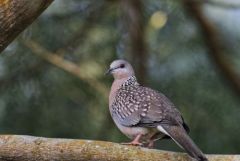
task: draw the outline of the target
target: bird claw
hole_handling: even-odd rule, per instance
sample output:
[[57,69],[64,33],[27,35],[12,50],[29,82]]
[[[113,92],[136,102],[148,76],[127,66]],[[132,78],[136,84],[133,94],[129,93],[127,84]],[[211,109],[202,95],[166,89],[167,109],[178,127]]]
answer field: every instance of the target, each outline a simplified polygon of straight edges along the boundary
[[125,145],[138,146],[144,146],[140,141],[139,143],[140,137],[141,139],[142,134],[140,134],[136,136],[134,140],[128,143],[122,143],[120,144]]
[[143,144],[139,142],[133,141],[131,142],[126,143],[122,143],[120,144],[125,145],[138,146],[143,146]]

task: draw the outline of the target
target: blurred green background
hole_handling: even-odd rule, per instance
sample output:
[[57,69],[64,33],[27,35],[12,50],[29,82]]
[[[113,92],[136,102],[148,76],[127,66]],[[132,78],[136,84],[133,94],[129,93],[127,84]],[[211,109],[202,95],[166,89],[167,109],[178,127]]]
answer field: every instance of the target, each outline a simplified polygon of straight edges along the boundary
[[[107,96],[111,86],[112,78],[104,76],[104,72],[114,59],[123,58],[131,61],[137,72],[137,76],[141,83],[160,91],[170,98],[180,110],[191,130],[190,135],[199,147],[206,153],[240,153],[240,128],[239,124],[240,116],[240,104],[239,95],[233,92],[229,85],[221,76],[220,71],[209,57],[207,53],[207,48],[197,25],[185,11],[180,1],[170,0],[162,1],[156,0],[144,1],[136,5],[128,1],[108,0],[57,0],[0,55],[0,134],[19,134],[49,137],[89,139],[119,142],[129,141],[116,127],[110,117],[108,109],[108,100]],[[222,38],[226,40],[229,51],[227,56],[238,72],[240,68],[239,54],[240,46],[240,9],[224,8],[210,4],[204,4],[204,12],[224,36]],[[157,148],[180,151],[182,150],[171,140],[157,141]],[[38,53],[39,49],[44,49],[45,54]],[[47,57],[52,54],[56,57]],[[53,61],[58,58],[62,61]],[[228,2],[234,4],[233,0]]]

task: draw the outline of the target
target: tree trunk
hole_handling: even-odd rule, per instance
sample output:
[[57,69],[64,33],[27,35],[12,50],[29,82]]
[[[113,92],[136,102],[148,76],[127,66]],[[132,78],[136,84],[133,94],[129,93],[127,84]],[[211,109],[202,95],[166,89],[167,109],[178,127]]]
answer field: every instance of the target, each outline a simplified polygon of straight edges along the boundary
[[19,33],[20,33],[38,17],[49,5],[53,0],[0,0],[0,52],[2,52],[8,45],[10,43],[14,40]]
[[[2,135],[0,138],[0,161],[194,161],[186,154],[182,153],[148,149],[130,146],[122,145],[115,143],[99,141],[84,140],[64,139],[60,139],[37,137],[28,136],[8,135]],[[207,157],[212,161],[240,161],[240,155],[208,155]]]

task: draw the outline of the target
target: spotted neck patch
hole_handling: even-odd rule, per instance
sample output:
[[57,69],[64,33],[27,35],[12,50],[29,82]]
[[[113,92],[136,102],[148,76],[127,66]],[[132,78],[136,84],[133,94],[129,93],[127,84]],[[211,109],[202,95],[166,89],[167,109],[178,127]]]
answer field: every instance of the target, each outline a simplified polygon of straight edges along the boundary
[[137,81],[136,77],[134,76],[132,76],[124,82],[121,86],[122,87],[132,86],[136,86],[137,85],[138,87],[139,83]]

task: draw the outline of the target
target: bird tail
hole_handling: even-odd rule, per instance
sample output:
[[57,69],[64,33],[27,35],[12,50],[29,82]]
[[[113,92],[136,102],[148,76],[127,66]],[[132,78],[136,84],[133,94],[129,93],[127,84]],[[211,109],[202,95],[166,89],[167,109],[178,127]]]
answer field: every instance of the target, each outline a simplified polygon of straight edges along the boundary
[[199,161],[208,161],[208,160],[202,152],[196,145],[188,135],[184,129],[180,126],[172,126],[164,125],[160,125],[156,128],[162,132],[169,136],[182,148],[191,156]]

